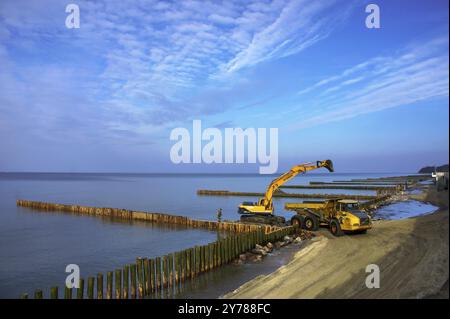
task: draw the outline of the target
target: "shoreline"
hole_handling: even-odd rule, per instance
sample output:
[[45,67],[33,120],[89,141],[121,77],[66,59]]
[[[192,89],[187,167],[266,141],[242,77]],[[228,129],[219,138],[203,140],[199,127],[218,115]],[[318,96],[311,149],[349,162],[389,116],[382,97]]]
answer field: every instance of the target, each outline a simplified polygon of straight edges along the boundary
[[[382,220],[374,222],[374,228],[365,235],[355,235],[335,238],[325,229],[320,230],[316,239],[296,253],[290,262],[268,275],[259,276],[247,282],[235,290],[224,295],[224,298],[387,298],[448,298],[449,257],[448,206],[448,191],[437,192],[433,187],[423,187],[425,191],[420,194],[407,195],[412,199],[428,203],[439,207],[434,213],[401,220]],[[377,264],[380,269],[380,289],[368,289],[365,285],[366,274],[365,269],[368,264]]]

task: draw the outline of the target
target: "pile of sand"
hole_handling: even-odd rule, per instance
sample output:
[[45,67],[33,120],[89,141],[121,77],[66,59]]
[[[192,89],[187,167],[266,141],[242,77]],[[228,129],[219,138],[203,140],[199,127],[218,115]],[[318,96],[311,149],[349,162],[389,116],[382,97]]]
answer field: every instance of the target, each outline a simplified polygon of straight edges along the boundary
[[[319,238],[297,253],[291,262],[269,275],[257,277],[224,297],[229,298],[401,298],[448,297],[449,257],[449,233],[448,192],[438,192],[431,188],[425,195],[413,195],[414,199],[426,201],[441,208],[433,214],[408,219],[388,221],[376,221],[373,229],[366,234],[345,236],[338,238],[332,237],[327,230],[321,230]],[[368,264],[377,264],[380,270],[380,289],[368,289],[365,284],[367,274],[365,271]]]

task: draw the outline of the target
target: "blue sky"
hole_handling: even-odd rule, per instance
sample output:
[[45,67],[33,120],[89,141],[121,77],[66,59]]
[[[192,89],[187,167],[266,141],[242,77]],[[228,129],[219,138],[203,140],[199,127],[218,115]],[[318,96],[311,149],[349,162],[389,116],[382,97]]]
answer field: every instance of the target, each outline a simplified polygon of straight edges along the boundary
[[[447,163],[449,151],[448,92],[448,1],[411,1],[401,0],[379,1],[167,1],[70,1],[80,6],[81,29],[67,29],[65,6],[70,2],[50,0],[33,1],[1,0],[0,9],[0,171],[131,172],[257,172],[259,165],[173,165],[169,157],[171,128],[190,127],[193,119],[200,119],[206,127],[279,127],[279,171],[296,163],[327,158],[333,159],[337,170],[343,172],[414,172],[422,166]],[[367,29],[365,7],[369,3],[377,3],[381,11],[381,29]]]

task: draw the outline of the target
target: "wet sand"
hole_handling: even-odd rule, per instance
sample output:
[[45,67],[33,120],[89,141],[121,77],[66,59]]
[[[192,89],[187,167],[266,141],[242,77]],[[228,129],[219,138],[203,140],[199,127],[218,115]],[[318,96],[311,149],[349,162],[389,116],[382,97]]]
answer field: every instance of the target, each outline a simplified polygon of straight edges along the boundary
[[[366,234],[345,236],[336,239],[325,229],[320,230],[317,238],[297,253],[290,262],[269,275],[259,276],[243,285],[236,290],[225,295],[226,298],[423,298],[448,298],[449,256],[449,230],[448,191],[437,193],[431,185],[428,190],[421,194],[409,195],[413,199],[430,203],[440,208],[432,214],[401,220],[379,221],[374,222],[374,228]],[[368,264],[377,264],[380,269],[380,289],[368,289],[365,284],[367,274],[365,270]]]

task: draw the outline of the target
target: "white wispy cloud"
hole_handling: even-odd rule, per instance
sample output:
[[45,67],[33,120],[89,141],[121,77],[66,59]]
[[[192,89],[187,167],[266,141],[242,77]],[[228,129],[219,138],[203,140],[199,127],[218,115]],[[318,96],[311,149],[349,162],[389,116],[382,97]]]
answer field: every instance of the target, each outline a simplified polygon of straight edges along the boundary
[[[224,77],[237,74],[241,70],[253,67],[261,63],[295,54],[327,36],[337,23],[345,17],[347,5],[340,5],[331,10],[335,1],[278,0],[248,1],[214,1],[192,0],[176,2],[149,0],[120,1],[116,0],[76,1],[80,8],[81,28],[76,30],[65,29],[65,4],[57,0],[43,0],[30,3],[5,0],[0,2],[0,38],[6,53],[3,63],[13,63],[16,69],[22,66],[6,51],[20,49],[43,60],[39,63],[45,73],[46,55],[63,62],[59,66],[63,72],[68,66],[64,65],[65,53],[70,50],[73,56],[87,54],[95,61],[84,60],[76,62],[84,69],[91,70],[89,79],[81,87],[89,86],[89,90],[81,90],[77,93],[85,99],[87,94],[104,116],[100,119],[105,127],[116,126],[119,121],[130,130],[144,131],[146,126],[160,126],[198,114],[223,111],[226,105],[214,106],[205,111],[204,103],[198,103],[197,96],[208,95],[208,88],[215,88],[214,82]],[[40,87],[40,83],[30,79],[11,82],[31,87]],[[76,87],[77,76],[72,76],[66,84],[68,91],[71,84]],[[232,83],[239,83],[239,77],[234,77]],[[222,86],[227,82],[220,82],[215,86]]]
[[427,42],[408,46],[396,54],[375,57],[367,61],[348,68],[338,75],[333,75],[299,91],[300,98],[307,100],[311,97],[316,102],[309,108],[302,106],[292,111],[302,111],[302,119],[297,119],[297,124],[291,125],[291,129],[296,129],[308,127],[355,117],[359,115],[373,112],[435,98],[449,96],[448,38],[437,38]]
[[246,67],[254,65],[267,60],[283,57],[297,53],[327,36],[329,31],[335,26],[338,20],[342,20],[345,16],[345,11],[340,12],[334,16],[330,15],[327,17],[326,13],[333,4],[333,1],[292,1],[282,7],[276,19],[261,30],[255,33],[249,43],[244,49],[237,53],[235,57],[224,66],[223,70],[226,72],[233,72]]

